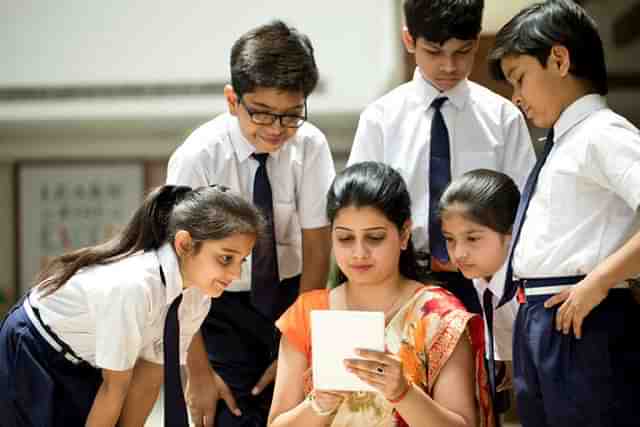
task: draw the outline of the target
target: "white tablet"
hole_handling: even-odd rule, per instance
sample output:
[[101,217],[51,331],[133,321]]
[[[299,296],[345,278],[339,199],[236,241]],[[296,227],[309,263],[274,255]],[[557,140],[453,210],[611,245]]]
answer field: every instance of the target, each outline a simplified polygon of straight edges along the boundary
[[351,311],[341,310],[312,310],[311,315],[311,328],[313,356],[312,368],[314,388],[318,390],[363,391],[372,391],[372,387],[362,381],[355,375],[347,371],[344,364],[345,359],[358,357],[354,350],[360,348],[380,351],[384,351],[384,312]]

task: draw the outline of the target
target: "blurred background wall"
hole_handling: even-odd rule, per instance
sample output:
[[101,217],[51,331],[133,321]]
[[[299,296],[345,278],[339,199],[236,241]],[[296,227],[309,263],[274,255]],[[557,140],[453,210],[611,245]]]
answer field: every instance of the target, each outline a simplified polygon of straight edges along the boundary
[[[231,44],[244,31],[278,17],[308,33],[314,44],[321,77],[319,89],[309,98],[309,117],[327,134],[338,169],[346,161],[359,114],[365,105],[408,78],[414,69],[410,58],[403,53],[400,37],[402,21],[401,0],[325,0],[321,2],[187,0],[183,1],[115,0],[108,2],[77,0],[3,0],[0,15],[0,223],[0,310],[7,307],[32,280],[32,274],[48,256],[113,232],[136,205],[125,197],[140,198],[146,188],[163,183],[166,159],[193,129],[226,109],[221,89],[228,80],[228,57]],[[598,20],[607,51],[612,84],[611,105],[637,123],[640,115],[635,106],[640,80],[640,44],[636,42],[639,2],[630,0],[582,1]],[[530,0],[486,0],[482,45],[472,78],[508,96],[508,88],[489,81],[483,54],[492,45],[493,33]],[[73,223],[74,227],[58,228],[56,221]],[[122,208],[118,213],[111,209],[115,203]]]

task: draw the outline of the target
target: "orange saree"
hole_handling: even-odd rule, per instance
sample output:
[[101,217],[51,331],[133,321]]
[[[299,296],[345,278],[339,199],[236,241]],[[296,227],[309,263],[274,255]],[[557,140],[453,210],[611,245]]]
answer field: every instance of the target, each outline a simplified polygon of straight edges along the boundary
[[[484,364],[484,335],[482,319],[465,311],[461,303],[447,291],[437,286],[424,286],[415,293],[386,325],[385,338],[387,349],[401,358],[408,378],[431,396],[438,375],[446,363],[460,339],[467,339],[471,341],[474,354],[476,381],[476,396],[481,427],[493,426],[493,415]],[[311,365],[312,356],[310,314],[312,310],[329,310],[329,289],[324,289],[305,293],[281,317],[276,324],[291,343],[306,356],[309,368],[305,373],[303,381],[306,394],[312,390]],[[332,427],[407,426],[405,422],[381,394],[374,392],[358,392],[353,394],[340,405],[331,425]]]

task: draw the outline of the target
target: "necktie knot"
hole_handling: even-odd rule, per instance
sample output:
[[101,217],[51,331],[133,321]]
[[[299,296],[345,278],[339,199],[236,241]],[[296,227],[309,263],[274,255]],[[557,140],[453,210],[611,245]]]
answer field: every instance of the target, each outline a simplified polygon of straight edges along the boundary
[[440,97],[433,100],[431,105],[434,109],[439,110],[442,106],[448,99],[447,97]]
[[489,307],[492,307],[493,301],[493,293],[488,287],[483,293],[483,304],[486,305],[488,304]]
[[269,155],[269,153],[253,153],[252,155],[260,164],[260,166],[265,166]]

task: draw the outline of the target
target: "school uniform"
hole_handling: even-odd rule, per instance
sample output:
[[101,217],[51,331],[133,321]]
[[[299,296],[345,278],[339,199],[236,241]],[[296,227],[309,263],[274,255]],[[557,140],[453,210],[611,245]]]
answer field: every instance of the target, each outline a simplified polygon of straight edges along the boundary
[[[210,299],[197,289],[183,289],[177,258],[170,245],[166,244],[156,251],[141,252],[109,264],[92,266],[79,271],[54,293],[45,296],[39,288],[35,288],[6,316],[0,331],[0,426],[77,426],[84,425],[102,380],[101,369],[120,371],[132,369],[139,358],[163,365],[163,339],[164,321],[171,302],[182,293],[183,299],[179,309],[180,334],[179,341],[180,362],[185,365],[188,346],[209,310]],[[166,281],[164,286],[160,272],[161,265]]]
[[632,124],[609,109],[604,98],[598,95],[587,95],[577,100],[563,111],[553,128],[554,144],[541,171],[521,228],[519,241],[513,251],[513,280],[523,289],[526,302],[520,307],[514,329],[514,385],[523,426],[640,426],[640,411],[637,407],[640,385],[640,342],[637,338],[637,326],[640,322],[640,308],[634,301],[626,283],[619,283],[583,321],[581,340],[572,333],[565,335],[555,330],[555,315],[557,308],[545,309],[542,303],[552,295],[579,281],[621,246],[640,229],[640,134]]
[[[251,394],[251,390],[269,365],[276,359],[279,336],[273,322],[297,298],[302,267],[302,230],[324,227],[329,224],[326,215],[326,195],[336,173],[328,144],[322,132],[306,121],[279,150],[269,155],[266,161],[266,170],[272,193],[273,221],[279,283],[251,283],[252,256],[242,266],[241,278],[233,282],[220,298],[214,300],[209,314],[202,329],[212,366],[231,388],[244,415],[237,417],[230,413],[224,402],[219,401],[215,425],[265,425],[271,400],[272,386],[256,397]],[[236,117],[225,113],[206,123],[192,133],[188,138],[173,154],[168,164],[167,183],[193,186],[221,184],[255,202],[254,184],[260,163],[254,156],[255,148],[243,135]],[[257,286],[275,287],[275,299],[268,308],[263,306],[267,302],[252,300],[250,291]]]
[[[475,83],[465,79],[448,91],[441,92],[428,82],[416,67],[412,81],[399,86],[370,105],[361,114],[348,164],[364,161],[378,161],[386,163],[398,171],[406,181],[412,200],[413,241],[417,251],[429,253],[430,169],[431,131],[434,114],[433,102],[436,98],[445,97],[449,100],[440,107],[447,128],[450,144],[450,171],[452,180],[470,170],[484,168],[504,172],[512,178],[519,186],[523,186],[527,174],[535,162],[535,156],[526,124],[520,111],[506,99]],[[447,282],[446,286],[456,294],[471,311],[480,312],[480,306],[471,282],[458,273],[440,275]]]

